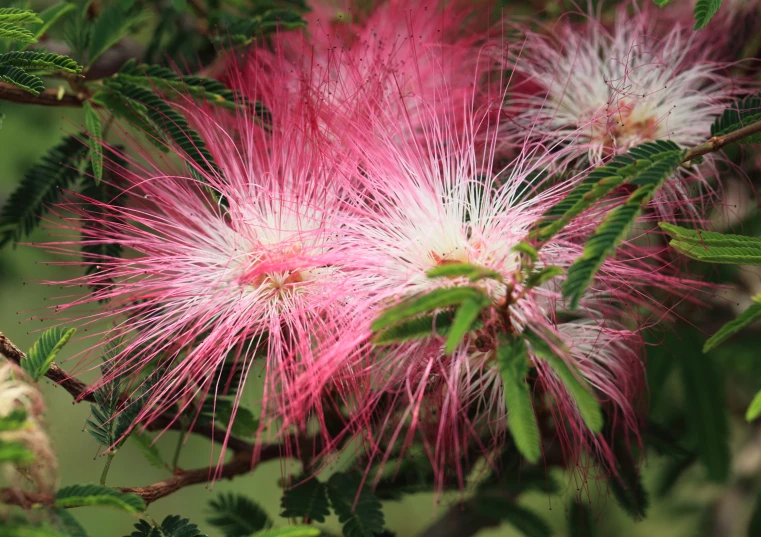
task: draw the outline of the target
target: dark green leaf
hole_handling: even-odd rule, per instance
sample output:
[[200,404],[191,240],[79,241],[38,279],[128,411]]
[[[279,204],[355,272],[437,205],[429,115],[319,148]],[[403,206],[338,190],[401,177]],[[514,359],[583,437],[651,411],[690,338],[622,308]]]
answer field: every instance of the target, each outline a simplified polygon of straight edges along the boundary
[[577,499],[570,504],[568,520],[569,537],[594,537],[595,533],[594,522],[592,517],[590,508]]
[[70,537],[88,537],[87,533],[72,514],[68,510],[61,508],[56,508],[55,513],[58,520],[58,526]]
[[15,25],[16,24],[0,23],[0,38],[4,39],[8,39],[25,43],[34,43],[37,41],[33,33],[28,30]]
[[136,443],[144,457],[152,467],[159,469],[166,469],[167,467],[157,447],[153,442],[153,439],[146,433],[133,433],[131,437],[135,443]]
[[618,503],[633,519],[638,520],[644,518],[649,504],[649,499],[642,483],[639,468],[629,451],[629,447],[622,439],[618,439],[613,445],[614,454],[616,461],[616,471],[618,475],[612,475],[608,481],[615,498]]
[[24,69],[30,69],[77,74],[83,69],[72,59],[66,56],[51,53],[36,51],[12,51],[0,55],[0,66],[11,66]]
[[103,176],[103,152],[101,144],[102,142],[102,126],[100,116],[88,101],[83,104],[85,115],[85,121],[91,142],[91,146],[88,154],[91,160],[91,164],[96,185],[99,185]]
[[6,8],[0,8],[0,23],[10,23],[23,25],[43,22],[35,12],[27,9],[12,7],[8,7]]
[[656,487],[656,494],[660,497],[666,496],[673,488],[676,483],[683,473],[697,461],[697,454],[691,453],[683,457],[678,457],[674,458],[667,463],[659,477],[658,483]]
[[186,518],[182,518],[178,515],[169,515],[164,519],[159,527],[154,527],[146,521],[142,520],[135,525],[136,531],[125,537],[209,537],[205,534],[202,534],[196,525],[191,523]]
[[316,537],[322,534],[320,529],[311,526],[303,525],[293,526],[288,527],[263,530],[252,535],[251,537]]
[[525,378],[528,372],[528,357],[526,345],[522,338],[517,338],[511,342],[501,341],[497,351],[497,364],[501,375],[505,400],[508,413],[508,428],[519,451],[530,463],[537,463],[541,455],[541,447],[539,431],[533,408],[531,394]]
[[372,329],[376,331],[400,322],[410,317],[431,312],[438,309],[458,305],[468,299],[479,301],[486,296],[482,291],[474,287],[453,287],[449,288],[439,288],[424,294],[414,296],[387,310],[373,323]]
[[755,95],[738,100],[731,106],[724,111],[715,121],[711,127],[711,136],[722,136],[755,122],[761,120],[761,95]]
[[134,0],[115,0],[104,5],[100,15],[92,24],[88,50],[87,65],[91,66],[101,55],[114,45],[129,31],[130,27],[142,18],[142,14]]
[[434,331],[439,335],[446,335],[453,321],[453,316],[447,312],[439,312],[441,313],[430,315],[424,315],[400,322],[384,330],[377,332],[373,339],[373,343],[378,346],[424,338],[433,335]]
[[281,507],[282,511],[280,516],[287,518],[298,518],[307,517],[313,521],[321,523],[325,522],[325,517],[330,514],[329,505],[327,494],[327,484],[322,483],[316,478],[311,478],[296,485],[284,491],[281,501]]
[[479,494],[471,501],[478,513],[491,519],[507,522],[524,535],[528,537],[549,537],[553,534],[551,528],[547,522],[533,512],[514,503],[510,498],[488,494]]
[[67,2],[61,2],[42,11],[38,16],[41,21],[32,25],[28,28],[33,34],[36,39],[38,39],[44,35],[50,28],[54,24],[64,16],[77,8],[74,4]]
[[131,513],[137,513],[145,510],[145,502],[141,497],[131,493],[123,493],[117,490],[96,484],[86,484],[84,485],[72,485],[59,489],[56,494],[55,507],[60,508],[67,508],[83,506],[102,506],[113,507]]
[[671,0],[654,0],[655,5],[656,5],[659,7],[664,7],[673,1]]
[[33,380],[37,381],[44,376],[58,353],[74,334],[77,330],[74,328],[67,330],[60,327],[54,327],[44,332],[28,352],[25,360],[23,360],[21,365]]
[[498,273],[489,269],[466,263],[446,263],[429,270],[426,275],[430,278],[439,278],[444,277],[448,278],[463,277],[467,277],[471,281],[475,281],[486,278],[494,279],[498,281],[502,281],[502,276]]
[[446,355],[452,353],[475,324],[482,310],[483,310],[491,304],[491,300],[487,295],[483,295],[476,298],[464,300],[461,305],[457,308],[454,319],[448,333],[445,348]]
[[68,136],[61,143],[50,150],[46,156],[26,173],[19,186],[7,201],[0,216],[0,246],[12,240],[16,241],[36,227],[47,205],[54,203],[59,199],[61,189],[69,187],[80,175],[78,167],[84,148],[81,142],[72,136]]
[[271,527],[272,523],[264,510],[257,503],[242,495],[229,493],[220,495],[209,502],[214,515],[207,519],[208,523],[216,527],[227,537],[246,537],[258,531]]
[[333,508],[343,526],[343,537],[373,537],[377,533],[384,532],[384,516],[381,503],[367,486],[361,488],[361,480],[359,476],[340,473],[335,473],[329,480],[327,484],[327,493]]
[[40,94],[44,89],[44,83],[38,76],[27,73],[22,69],[9,65],[0,65],[0,81],[8,83],[23,89],[28,92],[36,96]]
[[758,537],[761,533],[761,494],[756,499],[755,506],[748,526],[747,537]]
[[695,22],[694,29],[696,30],[704,28],[720,8],[722,0],[697,0],[694,10]]
[[761,318],[761,294],[753,296],[754,303],[745,310],[735,319],[725,324],[710,338],[706,341],[703,347],[703,353],[708,352],[722,343],[741,330],[749,326]]

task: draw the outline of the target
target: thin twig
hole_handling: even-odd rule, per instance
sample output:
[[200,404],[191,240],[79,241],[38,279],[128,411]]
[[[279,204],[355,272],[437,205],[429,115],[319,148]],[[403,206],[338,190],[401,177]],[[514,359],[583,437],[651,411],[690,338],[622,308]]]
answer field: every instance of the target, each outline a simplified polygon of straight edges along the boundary
[[689,149],[681,162],[684,163],[706,154],[720,150],[722,147],[741,140],[754,134],[761,133],[761,121],[757,121],[725,135],[712,137],[704,143]]

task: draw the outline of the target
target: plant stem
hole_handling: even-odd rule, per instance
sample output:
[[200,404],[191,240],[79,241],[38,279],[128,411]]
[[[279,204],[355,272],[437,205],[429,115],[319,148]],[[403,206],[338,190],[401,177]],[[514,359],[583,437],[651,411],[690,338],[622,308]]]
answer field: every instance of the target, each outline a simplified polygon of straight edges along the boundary
[[181,451],[183,444],[185,433],[185,424],[184,420],[180,419],[180,427],[177,445],[176,446],[172,461],[172,471],[176,472],[178,468],[178,463]]
[[33,104],[45,106],[49,106],[80,107],[85,99],[84,94],[78,94],[64,93],[59,100],[58,90],[54,88],[45,89],[37,96],[13,85],[0,82],[0,100],[4,100],[24,104]]
[[107,476],[113,459],[116,454],[116,450],[112,450],[107,453],[107,459],[103,471],[101,475],[100,482],[101,485],[105,485]]
[[739,141],[754,134],[761,133],[761,120],[760,120],[722,136],[714,136],[705,142],[688,150],[682,161],[684,163],[708,153],[717,151],[726,145]]

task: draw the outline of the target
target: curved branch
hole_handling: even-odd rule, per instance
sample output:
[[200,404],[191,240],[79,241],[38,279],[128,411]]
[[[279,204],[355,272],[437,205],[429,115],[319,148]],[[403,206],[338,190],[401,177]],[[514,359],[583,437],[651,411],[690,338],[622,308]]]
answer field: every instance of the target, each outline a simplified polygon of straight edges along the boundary
[[721,136],[714,136],[705,142],[688,150],[682,161],[684,163],[706,154],[720,150],[722,147],[739,141],[750,136],[761,132],[761,120],[745,126],[737,130]]
[[0,99],[12,102],[26,104],[33,104],[45,106],[81,107],[85,99],[84,93],[75,95],[69,93],[65,93],[59,98],[57,89],[46,89],[36,96],[22,89],[7,83],[0,82]]

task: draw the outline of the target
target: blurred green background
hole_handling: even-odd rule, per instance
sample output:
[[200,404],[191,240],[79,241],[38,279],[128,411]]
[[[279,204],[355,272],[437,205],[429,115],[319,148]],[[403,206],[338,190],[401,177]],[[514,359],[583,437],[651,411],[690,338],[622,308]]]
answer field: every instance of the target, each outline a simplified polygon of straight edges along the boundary
[[[653,492],[647,520],[633,523],[615,503],[605,481],[589,484],[589,493],[581,493],[592,501],[597,536],[695,536],[732,537],[745,535],[761,482],[761,427],[743,422],[742,414],[753,393],[761,387],[761,340],[757,326],[708,357],[722,373],[731,422],[732,470],[728,483],[710,484],[701,466],[692,464],[665,496],[655,492],[671,468],[668,458],[649,452],[643,466],[647,488]],[[760,272],[745,268],[718,269],[706,267],[702,275],[727,285],[708,308],[686,308],[679,312],[688,321],[678,326],[696,325],[698,329],[675,334],[664,348],[650,352],[651,386],[654,398],[654,414],[678,436],[684,433],[685,414],[690,412],[692,403],[686,399],[678,376],[667,365],[684,358],[702,360],[699,349],[704,337],[746,305],[748,296],[761,290]],[[25,351],[36,340],[36,332],[51,325],[50,300],[70,291],[40,283],[45,280],[63,280],[80,275],[81,268],[48,265],[61,257],[27,245],[0,250],[0,330]],[[85,123],[80,109],[49,108],[0,102],[0,111],[5,115],[0,126],[0,205],[19,183],[24,171],[65,134],[79,130]],[[44,379],[43,389],[48,405],[47,421],[59,456],[60,485],[98,481],[105,461],[97,456],[98,446],[83,429],[90,410],[86,404],[73,405],[69,394]],[[208,501],[220,492],[241,491],[261,504],[275,521],[279,520],[281,462],[275,461],[261,465],[251,474],[205,486],[188,487],[151,505],[147,511],[158,521],[170,513],[189,517],[212,537],[222,536],[205,522]],[[436,498],[431,494],[407,495],[402,502],[385,502],[386,526],[400,537],[416,536],[465,496],[465,492]],[[727,211],[716,219],[739,225],[741,233],[759,234],[761,218],[750,213],[757,205],[755,190],[761,183],[754,160],[738,153],[737,160],[744,163],[744,172],[728,174],[725,183]],[[150,467],[131,440],[127,441],[116,457],[108,477],[108,485],[143,486],[169,478],[169,472]],[[580,494],[575,482],[568,476],[558,476],[565,489],[561,497],[528,492],[519,500],[552,522],[556,535],[567,535],[565,523],[569,502]],[[92,537],[119,537],[129,534],[136,519],[117,511],[90,507],[75,513]],[[181,453],[180,468],[200,468],[210,465],[210,444],[205,440],[191,436]],[[166,459],[171,459],[179,433],[167,432],[157,444]],[[84,348],[82,341],[68,345],[59,362],[66,370],[75,364],[64,361]],[[520,535],[505,525],[478,533],[485,537]],[[49,229],[36,230],[31,242],[48,240]],[[341,527],[333,517],[325,527],[337,531]],[[686,446],[696,439],[685,438]]]

